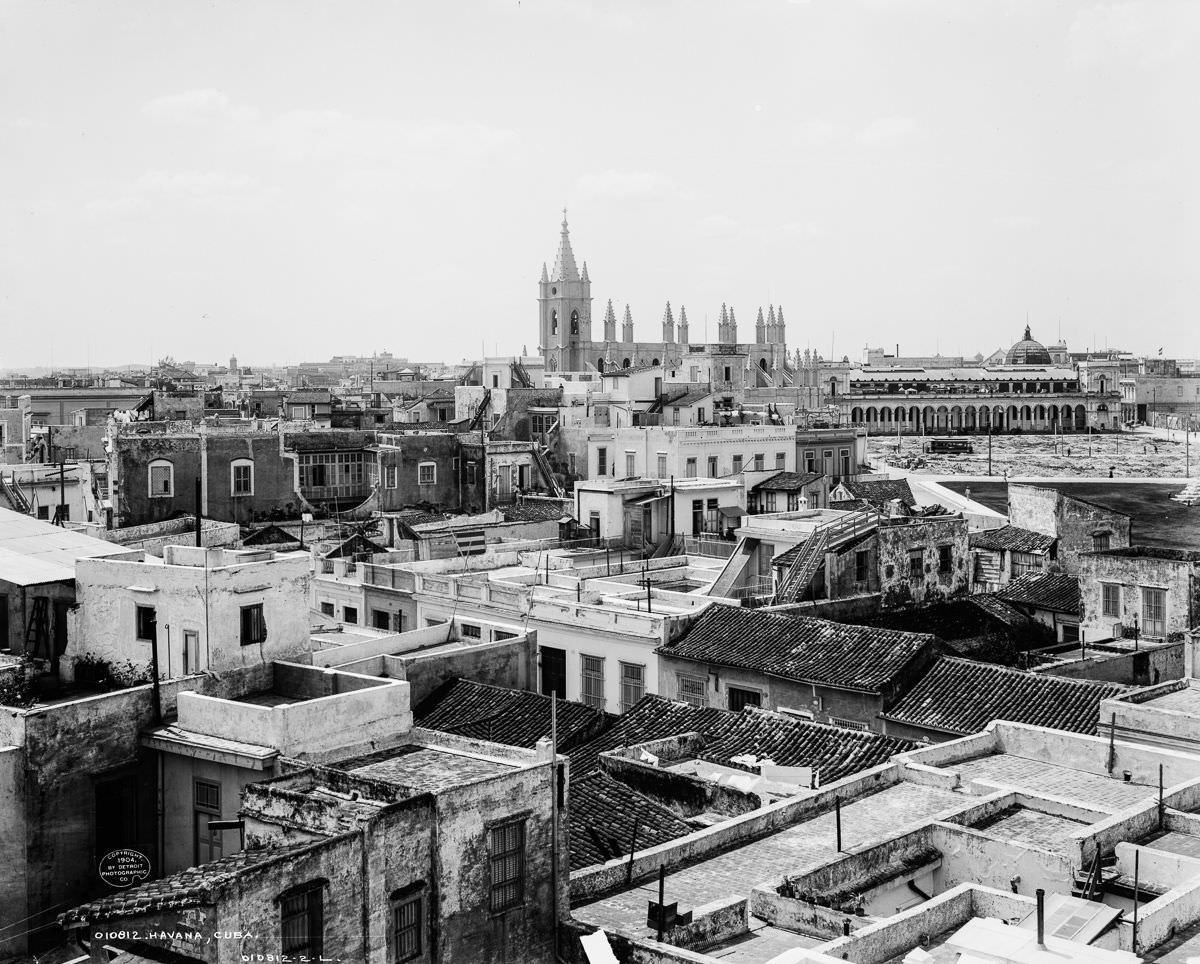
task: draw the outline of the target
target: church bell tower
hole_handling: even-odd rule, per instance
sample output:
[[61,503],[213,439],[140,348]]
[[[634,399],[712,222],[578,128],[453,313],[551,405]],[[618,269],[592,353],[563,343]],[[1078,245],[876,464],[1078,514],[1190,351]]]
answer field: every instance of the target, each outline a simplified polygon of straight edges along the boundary
[[581,272],[577,267],[570,241],[566,212],[564,208],[559,247],[552,271],[548,271],[544,263],[539,284],[539,343],[547,371],[577,371],[590,367],[590,359],[586,350],[591,347],[591,293],[586,261]]

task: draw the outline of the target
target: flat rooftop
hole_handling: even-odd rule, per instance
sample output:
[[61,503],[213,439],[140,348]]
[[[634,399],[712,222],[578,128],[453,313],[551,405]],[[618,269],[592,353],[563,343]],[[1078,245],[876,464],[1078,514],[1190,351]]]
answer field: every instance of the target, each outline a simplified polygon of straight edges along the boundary
[[1031,807],[1017,805],[1006,809],[969,825],[973,829],[986,833],[990,836],[1032,845],[1060,853],[1069,852],[1069,844],[1073,834],[1088,826],[1087,822],[1044,812]]
[[[749,895],[752,888],[763,882],[771,884],[836,857],[835,816],[833,809],[766,836],[666,874],[665,900],[678,903],[683,911],[724,898]],[[951,791],[902,782],[842,806],[843,849],[848,849],[887,837],[906,825],[929,819],[942,812],[962,806],[962,795]],[[658,901],[658,880],[649,879],[622,892],[572,908],[572,916],[587,924],[611,929],[619,927],[648,937],[655,932],[645,926],[647,901]]]
[[477,780],[509,773],[520,765],[442,748],[418,744],[407,744],[396,748],[338,762],[335,767],[354,776],[393,784],[418,792],[434,792]]
[[943,768],[959,772],[964,783],[975,780],[984,781],[1029,794],[1058,797],[1089,808],[1117,812],[1157,794],[1157,785],[1126,783],[1118,776],[1114,778],[1015,755],[1002,753],[986,755],[955,763],[940,764]]
[[1194,716],[1200,716],[1200,685],[1195,681],[1190,681],[1186,687],[1154,697],[1145,701],[1142,705],[1162,710],[1166,710],[1183,713]]

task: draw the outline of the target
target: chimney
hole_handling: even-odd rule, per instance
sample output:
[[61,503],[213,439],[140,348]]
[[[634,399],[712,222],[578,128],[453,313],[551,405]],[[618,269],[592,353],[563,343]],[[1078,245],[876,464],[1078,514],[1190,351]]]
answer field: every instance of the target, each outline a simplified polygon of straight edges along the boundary
[[1041,888],[1036,889],[1037,911],[1037,943],[1039,947],[1045,948],[1045,940],[1044,927],[1045,923],[1044,914],[1044,903],[1045,891]]

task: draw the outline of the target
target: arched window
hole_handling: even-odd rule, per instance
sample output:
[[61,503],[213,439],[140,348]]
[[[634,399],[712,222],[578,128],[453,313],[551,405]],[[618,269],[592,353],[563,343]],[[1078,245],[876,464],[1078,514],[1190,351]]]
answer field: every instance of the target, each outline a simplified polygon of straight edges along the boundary
[[570,331],[572,335],[579,335],[579,316],[577,310],[572,310],[570,318]]
[[838,387],[838,383],[836,377],[831,377],[829,383],[829,396],[836,396],[838,393],[837,389]]
[[596,362],[597,371],[602,372],[604,371],[605,364],[604,359],[598,359]]
[[231,477],[231,496],[236,497],[252,496],[254,492],[254,465],[253,460],[246,458],[232,460],[230,469]]
[[627,369],[631,367],[631,359],[627,357],[623,359],[622,366],[623,368]]
[[660,359],[656,358],[655,358],[653,359],[652,360],[651,365],[656,367],[660,365]]
[[164,459],[159,459],[151,462],[148,467],[148,493],[151,498],[172,498],[174,494],[173,463]]
[[551,316],[552,328],[552,333],[557,333],[558,329],[558,316],[556,310],[552,310]]

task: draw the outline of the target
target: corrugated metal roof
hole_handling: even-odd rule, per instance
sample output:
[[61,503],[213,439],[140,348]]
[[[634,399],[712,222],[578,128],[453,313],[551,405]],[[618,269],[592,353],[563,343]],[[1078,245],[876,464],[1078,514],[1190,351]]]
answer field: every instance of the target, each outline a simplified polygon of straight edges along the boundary
[[80,532],[53,525],[11,510],[0,508],[0,581],[25,586],[75,579],[75,563],[78,559],[110,556],[129,552],[126,547],[96,539]]

